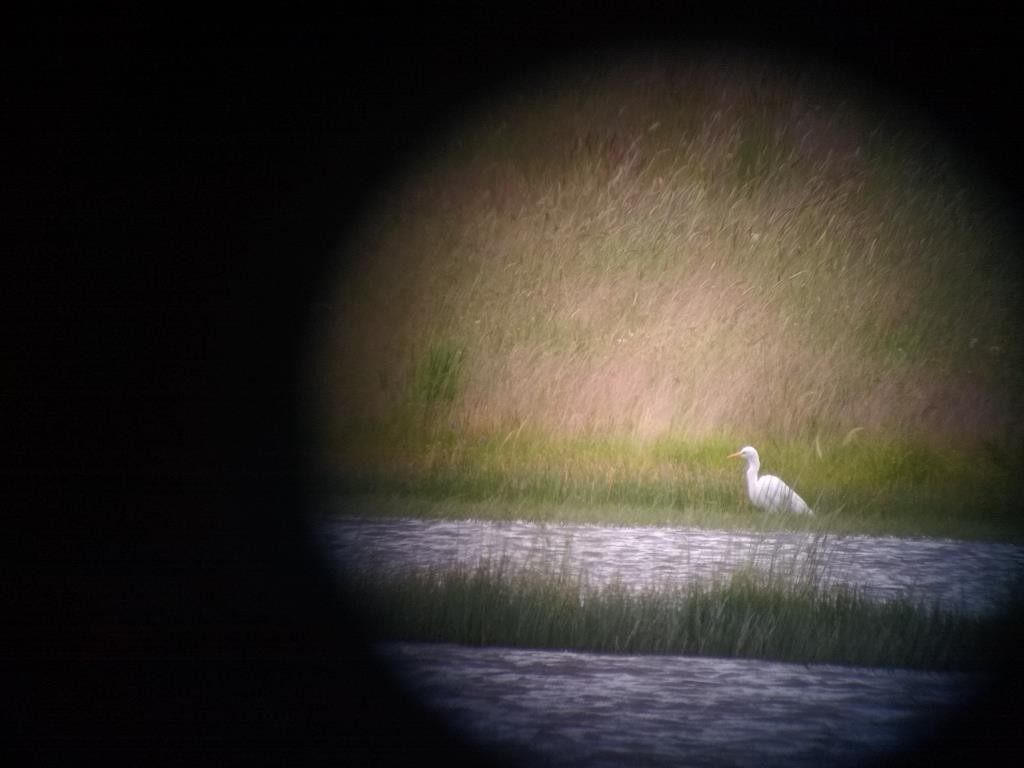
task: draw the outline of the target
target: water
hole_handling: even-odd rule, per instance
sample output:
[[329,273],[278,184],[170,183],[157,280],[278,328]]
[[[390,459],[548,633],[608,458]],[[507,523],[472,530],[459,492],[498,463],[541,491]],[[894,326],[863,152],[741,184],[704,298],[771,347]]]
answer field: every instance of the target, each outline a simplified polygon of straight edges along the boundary
[[513,565],[549,565],[585,574],[589,582],[598,584],[617,579],[631,585],[678,583],[724,575],[746,564],[800,574],[810,570],[820,582],[855,585],[866,595],[881,598],[903,597],[976,615],[998,610],[1024,574],[1024,548],[1004,543],[860,536],[813,538],[808,533],[784,532],[755,534],[697,529],[403,519],[330,519],[323,530],[330,557],[343,569],[374,569],[392,571],[422,567],[471,566],[483,560],[504,558]]
[[[887,753],[927,737],[971,697],[979,678],[968,675],[672,656],[609,655],[552,651],[395,643],[378,648],[413,695],[440,713],[465,736],[527,765],[574,766],[742,766],[870,764]],[[412,568],[468,565],[499,557],[518,565],[551,565],[583,573],[594,584],[615,579],[637,587],[721,576],[744,564],[812,574],[823,582],[857,585],[863,593],[881,599],[903,596],[973,614],[996,613],[1024,571],[1024,548],[997,543],[857,536],[816,539],[800,533],[751,534],[697,529],[393,519],[352,520],[343,518],[326,521],[323,532],[328,553],[341,570],[399,571]]]
[[386,644],[379,649],[415,697],[444,714],[448,723],[463,737],[521,765],[612,767],[625,766],[810,766],[871,763],[930,738],[945,717],[965,701],[975,681],[969,675],[798,665],[745,660],[665,656],[634,656],[420,644]]

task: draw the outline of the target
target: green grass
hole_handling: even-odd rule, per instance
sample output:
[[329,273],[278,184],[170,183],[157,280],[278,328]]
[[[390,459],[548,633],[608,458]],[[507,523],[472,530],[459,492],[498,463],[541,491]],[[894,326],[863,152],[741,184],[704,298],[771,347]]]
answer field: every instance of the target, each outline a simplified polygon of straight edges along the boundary
[[742,463],[725,457],[740,447],[740,440],[672,441],[639,442],[620,438],[553,438],[527,433],[468,437],[456,431],[390,434],[378,429],[352,442],[357,453],[344,462],[362,468],[344,476],[330,475],[328,489],[362,498],[349,506],[359,515],[439,516],[642,525],[690,525],[723,529],[797,528],[824,532],[1024,540],[1024,521],[1017,512],[1015,472],[993,457],[855,436],[846,443],[821,441],[806,446],[757,443],[763,457],[762,472],[776,473],[793,485],[817,512],[811,519],[765,514],[750,505],[745,489]]
[[365,577],[351,586],[366,608],[365,629],[373,639],[436,642],[624,653],[660,653],[749,658],[791,662],[934,669],[980,669],[987,663],[986,649],[995,642],[1000,627],[997,621],[966,617],[902,600],[873,601],[850,589],[820,587],[810,580],[744,570],[717,582],[684,586],[650,586],[634,592],[620,583],[596,588],[577,576],[550,569],[514,569],[500,561],[462,570],[432,570],[387,577]]
[[459,346],[449,343],[431,344],[424,358],[417,366],[412,376],[410,385],[413,403],[425,409],[437,408],[453,402],[458,391],[463,362],[464,350]]

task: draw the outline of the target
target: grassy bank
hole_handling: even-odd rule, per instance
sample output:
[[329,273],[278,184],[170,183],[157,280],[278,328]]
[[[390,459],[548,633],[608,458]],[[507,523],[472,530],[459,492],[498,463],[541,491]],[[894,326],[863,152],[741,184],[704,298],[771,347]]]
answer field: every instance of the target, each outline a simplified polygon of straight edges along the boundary
[[512,570],[499,562],[464,570],[432,571],[373,579],[353,585],[367,606],[366,631],[379,640],[402,640],[630,653],[661,653],[750,658],[793,662],[935,669],[978,669],[988,662],[987,644],[995,641],[997,629],[995,622],[969,618],[902,601],[876,602],[847,589],[823,588],[810,582],[741,571],[724,581],[706,585],[649,587],[636,592],[621,585],[594,587],[577,577],[549,570]]
[[406,175],[376,189],[364,223],[347,241],[310,370],[311,422],[318,437],[320,475],[350,490],[425,497],[536,503],[731,515],[744,505],[740,470],[723,457],[748,442],[760,449],[765,470],[782,476],[842,530],[993,537],[1019,533],[1012,480],[1024,470],[1024,346],[1021,342],[1016,237],[1001,207],[954,152],[926,130],[837,77],[812,80],[783,65],[717,58],[685,60],[659,58],[596,62],[486,104],[428,147]]
[[743,463],[725,458],[740,442],[721,439],[689,442],[667,440],[643,442],[596,437],[555,439],[538,435],[468,436],[456,431],[414,432],[377,429],[352,442],[352,453],[338,462],[350,468],[349,474],[332,474],[327,488],[355,498],[341,507],[361,516],[418,516],[606,524],[699,526],[723,529],[770,529],[781,526],[835,533],[1024,540],[1024,519],[1019,513],[1014,467],[996,454],[967,453],[855,436],[849,440],[808,445],[760,443],[764,472],[777,473],[798,489],[817,514],[809,520],[763,513],[749,504],[742,475]]

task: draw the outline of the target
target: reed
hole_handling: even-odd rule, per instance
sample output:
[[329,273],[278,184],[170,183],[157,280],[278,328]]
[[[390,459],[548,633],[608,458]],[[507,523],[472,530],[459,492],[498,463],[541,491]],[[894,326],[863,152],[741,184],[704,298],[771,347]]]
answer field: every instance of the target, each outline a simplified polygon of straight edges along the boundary
[[624,653],[656,653],[748,658],[792,662],[946,670],[981,669],[986,662],[985,649],[992,643],[997,624],[990,620],[967,617],[903,600],[874,601],[849,588],[830,587],[784,573],[746,569],[714,582],[685,585],[652,585],[634,590],[619,582],[598,587],[564,570],[540,567],[514,569],[501,560],[464,569],[441,569],[357,579],[350,585],[365,607],[365,629],[375,641],[403,640]]

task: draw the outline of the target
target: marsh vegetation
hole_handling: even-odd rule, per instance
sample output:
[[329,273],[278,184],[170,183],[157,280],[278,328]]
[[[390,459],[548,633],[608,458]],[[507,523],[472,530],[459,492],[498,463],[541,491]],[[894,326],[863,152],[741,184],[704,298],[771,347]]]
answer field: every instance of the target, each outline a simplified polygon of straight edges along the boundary
[[[368,499],[363,514],[645,525],[1014,540],[1024,536],[1018,489],[1024,454],[1024,348],[1019,331],[1020,275],[1015,266],[1016,237],[999,199],[930,127],[881,105],[857,85],[825,73],[811,79],[791,64],[709,57],[589,61],[532,89],[515,89],[467,114],[461,126],[429,143],[408,173],[376,188],[364,223],[348,240],[311,373],[311,412],[320,438],[314,473],[323,491]],[[355,582],[376,607],[369,618],[378,637],[638,652],[718,654],[799,661],[940,668],[967,668],[995,634],[991,622],[907,600],[873,601],[852,588],[740,572],[720,581],[629,590],[544,568],[516,569],[494,562],[470,568],[431,569]],[[740,467],[725,458],[748,443],[760,448],[766,471],[784,477],[816,512],[814,518],[763,514],[749,505]]]
[[599,506],[614,520],[616,505],[675,511],[716,510],[729,517],[743,506],[741,478],[724,457],[746,443],[759,446],[769,471],[782,475],[842,530],[996,537],[1020,533],[1015,480],[1021,470],[1021,365],[1015,239],[997,200],[929,127],[883,108],[853,84],[753,61],[652,59],[613,66],[592,62],[531,90],[514,91],[468,115],[459,129],[432,142],[405,176],[377,189],[364,226],[349,238],[313,372],[313,410],[322,439],[318,474],[325,482],[348,489],[444,498],[525,500]]
[[618,653],[653,653],[757,659],[791,662],[949,670],[980,669],[987,662],[986,645],[995,646],[998,621],[963,615],[904,599],[879,601],[861,595],[854,589],[778,577],[743,569],[718,582],[655,586],[635,590],[624,584],[589,585],[584,578],[548,569],[513,569],[499,562],[482,564],[472,569],[439,569],[372,579],[355,586],[369,604],[367,628],[376,640],[418,641]]
[[614,653],[665,653],[851,665],[970,670],[991,662],[998,645],[1007,641],[1005,612],[1012,610],[1024,570],[1024,549],[1009,544],[863,537],[832,537],[810,532],[735,532],[672,528],[412,519],[334,518],[322,531],[355,603],[366,610],[365,628],[374,641],[421,641]]

